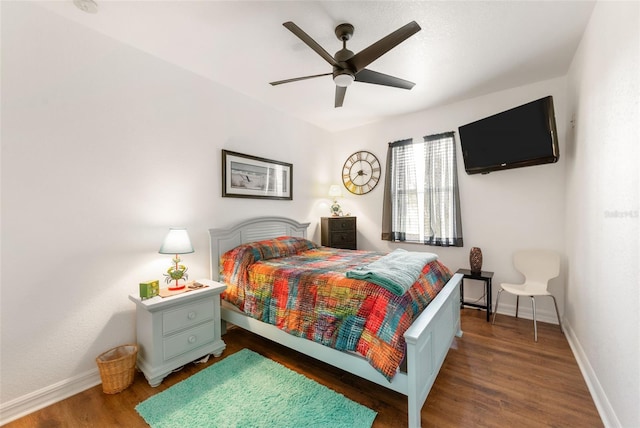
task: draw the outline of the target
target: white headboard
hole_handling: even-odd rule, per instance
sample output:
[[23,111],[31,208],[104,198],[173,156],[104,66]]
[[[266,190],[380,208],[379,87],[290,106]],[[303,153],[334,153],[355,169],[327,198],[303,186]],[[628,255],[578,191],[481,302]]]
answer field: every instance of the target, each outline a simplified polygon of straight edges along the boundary
[[259,217],[243,221],[237,224],[227,228],[217,228],[209,229],[210,241],[210,265],[211,279],[217,281],[219,277],[219,261],[221,256],[226,252],[242,244],[257,241],[283,236],[307,237],[307,229],[310,223],[300,223],[294,220],[282,217],[270,216],[272,217]]

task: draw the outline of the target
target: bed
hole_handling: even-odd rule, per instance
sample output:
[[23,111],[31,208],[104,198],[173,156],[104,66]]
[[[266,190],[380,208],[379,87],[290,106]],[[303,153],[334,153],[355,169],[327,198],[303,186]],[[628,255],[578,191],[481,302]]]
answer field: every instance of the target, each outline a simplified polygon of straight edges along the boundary
[[[338,350],[304,338],[288,334],[277,327],[246,315],[226,301],[222,301],[221,316],[223,321],[240,327],[385,387],[392,390],[406,395],[408,400],[408,427],[421,427],[421,410],[455,335],[461,336],[459,302],[461,274],[454,274],[430,303],[413,322],[403,335],[406,346],[405,370],[398,370],[390,379],[375,368],[363,357],[355,353]],[[230,227],[210,229],[211,278],[217,281],[219,277],[221,256],[240,245],[284,236],[306,238],[309,224],[282,217],[260,217],[243,221]]]

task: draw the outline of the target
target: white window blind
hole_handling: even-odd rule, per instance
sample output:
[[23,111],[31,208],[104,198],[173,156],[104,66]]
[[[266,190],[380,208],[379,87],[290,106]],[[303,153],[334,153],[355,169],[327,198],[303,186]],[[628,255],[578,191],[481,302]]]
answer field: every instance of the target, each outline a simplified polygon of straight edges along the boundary
[[385,195],[383,215],[383,239],[389,240],[441,246],[462,246],[462,233],[457,175],[454,132],[425,136],[421,142],[414,143],[413,140],[405,140],[389,144],[387,160],[387,174],[385,184]]

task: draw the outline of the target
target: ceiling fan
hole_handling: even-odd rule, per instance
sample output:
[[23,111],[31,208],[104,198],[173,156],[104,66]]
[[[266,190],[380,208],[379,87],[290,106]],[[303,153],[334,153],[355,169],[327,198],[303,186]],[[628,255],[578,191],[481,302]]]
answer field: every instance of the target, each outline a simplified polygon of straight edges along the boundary
[[324,59],[334,68],[332,72],[288,79],[269,83],[273,86],[303,80],[329,75],[333,75],[333,79],[336,85],[335,100],[335,107],[342,107],[347,87],[355,81],[360,82],[387,86],[405,89],[411,89],[416,83],[364,68],[393,48],[401,43],[422,29],[416,22],[412,21],[356,54],[346,48],[346,42],[352,37],[354,30],[353,25],[347,23],[339,24],[335,29],[336,37],[343,42],[343,48],[337,52],[333,57],[298,26],[292,22],[286,22],[282,25],[287,28]]

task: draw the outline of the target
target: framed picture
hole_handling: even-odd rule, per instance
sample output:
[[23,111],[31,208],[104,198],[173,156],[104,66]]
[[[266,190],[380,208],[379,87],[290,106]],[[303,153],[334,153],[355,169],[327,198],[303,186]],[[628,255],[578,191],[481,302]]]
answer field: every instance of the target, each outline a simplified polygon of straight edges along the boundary
[[222,197],[256,198],[286,200],[292,200],[292,164],[262,158],[225,150],[222,150],[222,164],[223,168],[222,191]]

